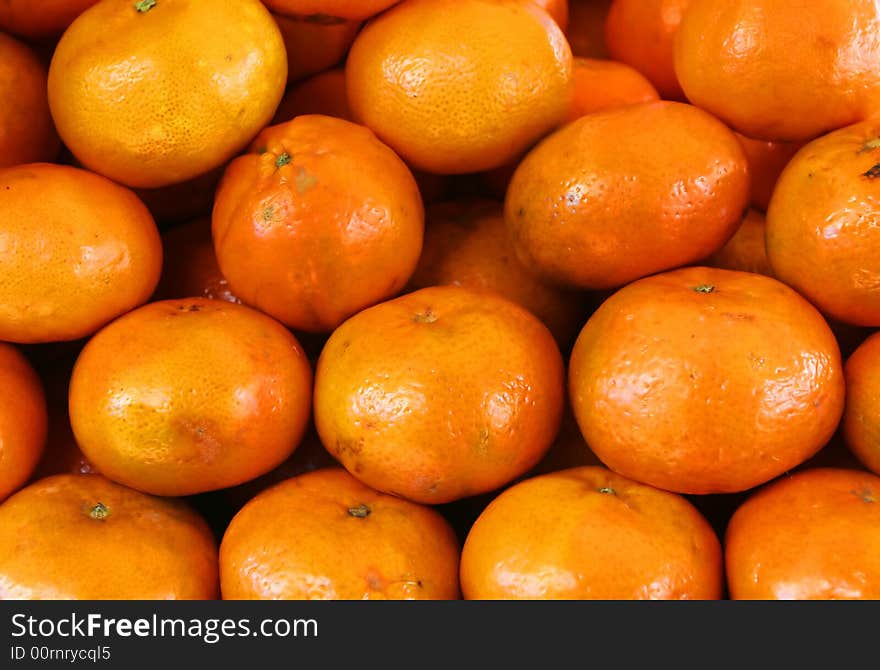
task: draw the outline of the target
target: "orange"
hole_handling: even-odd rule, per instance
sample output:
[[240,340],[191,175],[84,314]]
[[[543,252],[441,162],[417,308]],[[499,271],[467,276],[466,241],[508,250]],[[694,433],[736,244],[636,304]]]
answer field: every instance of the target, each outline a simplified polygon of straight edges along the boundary
[[338,65],[345,57],[351,44],[362,25],[359,21],[326,21],[312,17],[291,17],[275,14],[274,18],[277,23],[284,41],[288,65],[288,81],[296,81]]
[[349,472],[371,487],[418,502],[432,504],[443,503],[494,490],[529,470],[548,450],[559,429],[564,397],[564,372],[561,354],[549,330],[527,310],[494,293],[445,285],[422,289],[364,310],[346,321],[329,337],[317,363],[313,414],[321,441]]
[[591,600],[721,599],[723,577],[721,544],[709,524],[686,498],[627,479],[602,467],[588,466],[538,476],[511,486],[491,502],[474,523],[463,546],[460,570],[462,591],[466,599]]
[[98,0],[38,0],[1,0],[0,5],[0,31],[6,31],[29,38],[42,38],[60,35],[80,13],[95,4]]
[[32,474],[44,450],[48,428],[48,419],[45,395],[42,383],[28,360],[12,345],[0,343],[0,442],[0,502],[24,484]]
[[636,70],[622,63],[609,60],[574,58],[573,66],[574,95],[569,113],[569,120],[574,120],[587,114],[632,104],[656,101],[660,97],[652,84]]
[[423,242],[424,211],[417,185],[408,167],[368,129],[347,121],[319,115],[309,115],[263,130],[255,140],[248,153],[234,160],[227,169],[216,194],[212,220],[217,261],[235,295],[293,328],[311,332],[328,332],[357,311],[390,297],[402,289],[416,267]]
[[265,4],[275,13],[290,16],[301,17],[314,22],[330,25],[346,20],[364,20],[376,14],[397,3],[400,0],[265,0]]
[[844,400],[843,368],[835,336],[817,310],[798,294],[777,280],[757,274],[694,266],[664,273],[633,282],[608,298],[590,318],[575,343],[569,366],[569,387],[575,416],[587,442],[603,463],[620,474],[660,488],[688,494],[731,493],[755,487],[802,463],[821,449],[831,438],[841,418]]
[[802,142],[865,119],[880,111],[880,6],[873,0],[811,0],[809,7],[799,0],[691,0],[675,38],[675,71],[688,100],[717,116],[740,133],[755,139]]
[[441,174],[468,173],[491,169],[511,160],[566,118],[571,96],[571,51],[560,28],[547,13],[533,3],[520,0],[407,0],[368,23],[355,39],[346,62],[348,98],[355,119],[365,124],[415,168]]
[[735,600],[821,600],[858,599],[877,600],[880,596],[880,502],[880,478],[870,473],[838,468],[815,468],[778,479],[752,494],[733,514],[725,538],[726,575],[731,598]]
[[809,143],[798,152],[783,172],[776,186],[767,214],[766,242],[768,258],[776,276],[797,290],[826,314],[843,322],[865,326],[880,326],[880,228],[876,225],[880,217],[880,202],[876,196],[880,171],[880,121],[869,121],[838,130]]
[[459,598],[458,572],[459,544],[448,522],[434,509],[372,490],[337,466],[293,477],[255,496],[233,519],[223,536],[220,552],[221,587],[224,599],[297,600],[446,600]]
[[221,178],[225,165],[186,181],[152,189],[135,189],[135,192],[148,208],[161,229],[210,215],[213,205],[215,190]]
[[613,0],[606,19],[604,34],[610,56],[635,68],[651,81],[664,99],[685,100],[685,96],[676,76],[674,60],[674,40],[684,15],[692,0]]
[[560,429],[552,445],[538,464],[527,473],[527,477],[582,466],[598,466],[603,464],[588,446],[585,441],[573,413],[569,399],[566,398]]
[[760,212],[754,209],[749,209],[736,232],[723,247],[707,259],[706,264],[713,267],[757,273],[768,276],[773,276],[773,272],[768,261],[765,242],[766,222],[765,216]]
[[160,236],[149,211],[131,191],[101,176],[72,167],[48,164],[27,164],[0,170],[0,340],[27,343],[73,340],[88,336],[113,318],[147,301],[158,282],[162,259]]
[[[35,52],[24,44],[0,32],[0,98],[4,101],[0,111],[0,168],[19,164],[53,160],[59,152],[60,144],[50,114],[46,90],[47,71]],[[0,1],[0,13],[3,6]]]
[[587,115],[561,128],[528,153],[517,168],[506,192],[505,217],[519,259],[535,272],[555,282],[586,289],[605,289],[620,286],[640,277],[704,259],[722,247],[738,227],[748,200],[749,177],[745,154],[734,134],[706,112],[683,103],[660,101],[629,106]]
[[155,294],[158,299],[201,297],[239,303],[241,302],[231,291],[227,281],[219,269],[214,251],[210,218],[202,218],[168,230],[162,235],[164,261],[161,278]]
[[414,289],[440,285],[453,285],[492,290],[529,310],[549,328],[561,346],[569,345],[587,318],[585,302],[579,293],[560,288],[538,278],[517,260],[506,229],[501,203],[489,200],[459,200],[432,204],[426,212],[426,234],[423,253],[409,286]]
[[189,495],[236,485],[273,469],[291,455],[305,433],[311,405],[312,371],[301,347],[293,335],[270,317],[241,305],[201,298],[152,302],[112,322],[89,341],[77,359],[71,379],[69,402],[71,423],[76,440],[89,460],[108,478],[147,493],[170,496]]
[[319,114],[347,120],[351,120],[346,91],[345,74],[344,67],[326,70],[292,85],[284,95],[272,123],[276,125],[292,120],[296,116],[312,114]]
[[568,4],[568,0],[527,0],[540,7],[546,11],[555,21],[562,31],[565,31],[568,25],[569,9]]
[[604,28],[608,12],[611,4],[611,0],[569,0],[568,16],[568,24],[565,30],[565,34],[574,56],[586,58],[608,58],[608,51],[604,33]]
[[215,538],[203,519],[183,502],[153,497],[124,487],[96,474],[80,475],[65,474],[46,478],[29,485],[0,505],[0,599],[35,600],[190,600],[213,599],[218,596],[218,562]]
[[62,140],[85,167],[131,187],[154,188],[191,179],[221,165],[237,153],[270,121],[281,99],[287,79],[287,60],[282,36],[269,11],[257,0],[218,0],[209,3],[184,0],[102,0],[73,21],[56,46],[49,70],[48,91],[50,110]]
[[880,347],[880,334],[874,333],[861,343],[847,360],[845,367],[846,389],[846,404],[842,424],[846,443],[853,454],[868,468],[875,473],[880,474],[880,408]]
[[803,144],[796,143],[756,140],[737,134],[747,156],[751,178],[751,205],[766,213],[775,186],[782,171]]

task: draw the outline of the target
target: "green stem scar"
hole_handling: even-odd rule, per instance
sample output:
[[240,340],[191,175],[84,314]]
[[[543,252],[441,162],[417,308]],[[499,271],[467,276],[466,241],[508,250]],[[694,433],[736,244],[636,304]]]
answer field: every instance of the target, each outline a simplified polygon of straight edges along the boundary
[[139,0],[134,3],[135,10],[141,13],[145,13],[157,5],[157,0]]
[[438,319],[437,314],[436,316],[430,307],[421,312],[414,315],[413,320],[418,323],[435,323]]
[[371,512],[371,508],[367,505],[362,503],[354,507],[351,507],[347,509],[349,515],[358,518],[366,518]]
[[94,520],[104,520],[109,517],[110,513],[109,508],[102,503],[98,501],[91,509],[88,514],[89,517]]
[[280,154],[277,158],[275,162],[276,168],[280,168],[287,165],[291,162],[292,158],[287,152]]
[[870,179],[874,179],[880,177],[880,163],[873,166],[862,175]]
[[692,288],[695,292],[707,294],[712,293],[715,289],[714,285],[708,284],[702,284]]
[[880,148],[880,138],[875,138],[865,142],[862,147],[859,153],[870,151],[875,149]]

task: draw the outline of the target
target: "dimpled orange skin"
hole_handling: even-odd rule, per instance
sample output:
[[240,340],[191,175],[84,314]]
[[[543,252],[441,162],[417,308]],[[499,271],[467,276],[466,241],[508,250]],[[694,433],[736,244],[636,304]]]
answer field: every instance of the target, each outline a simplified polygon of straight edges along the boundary
[[210,218],[202,218],[168,230],[162,235],[164,260],[162,274],[155,296],[159,299],[168,299],[194,297],[201,297],[237,303],[241,302],[231,291],[227,281],[220,271],[214,251]]
[[269,11],[257,0],[216,0],[210,3],[185,0],[162,0],[150,6],[128,0],[102,0],[73,21],[56,46],[49,70],[48,91],[51,112],[63,142],[84,166],[128,186],[153,188],[189,180],[221,165],[243,149],[271,119],[282,96],[287,79],[287,58],[281,34]]
[[426,504],[444,503],[493,490],[530,470],[549,448],[559,429],[564,399],[564,372],[561,354],[549,330],[525,309],[493,293],[458,287],[445,286],[422,289],[362,311],[344,323],[331,335],[318,360],[315,385],[315,425],[325,447],[348,471],[373,488]]
[[415,168],[439,174],[468,173],[492,169],[514,158],[566,118],[571,96],[571,51],[560,28],[546,12],[532,3],[519,0],[407,0],[367,24],[355,39],[346,62],[348,97],[352,113]]
[[0,502],[26,482],[36,467],[44,450],[48,429],[48,417],[45,395],[41,381],[25,356],[10,344],[0,343],[0,430]]
[[460,598],[458,579],[459,543],[449,523],[435,509],[372,490],[338,466],[293,477],[257,495],[233,518],[223,537],[220,552],[221,589],[225,600],[376,600],[450,600]]
[[752,139],[738,133],[737,137],[740,141],[746,153],[751,177],[751,205],[763,212],[767,211],[774,188],[782,171],[795,154],[801,148],[802,143],[777,142]]
[[869,121],[836,131],[811,142],[801,149],[789,163],[777,183],[767,214],[766,242],[768,258],[776,276],[797,290],[830,317],[843,322],[861,326],[880,326],[880,229],[877,224],[880,219],[880,121]]
[[308,18],[290,17],[274,14],[273,16],[282,34],[287,55],[288,67],[288,81],[295,81],[320,72],[337,65],[344,59],[353,40],[363,24],[357,21],[323,22]]
[[663,99],[678,100],[686,99],[676,75],[674,64],[674,39],[682,19],[692,0],[613,0],[607,16],[604,28],[605,41],[611,58],[630,65],[639,71],[653,83]]
[[863,465],[876,474],[880,474],[880,404],[880,335],[873,334],[860,344],[847,360],[845,366],[846,388],[846,404],[842,425],[846,443],[849,449]]
[[219,596],[217,545],[210,528],[198,514],[180,501],[158,498],[132,490],[96,474],[63,474],[42,479],[21,490],[0,505],[0,599],[35,600],[213,600]]
[[78,339],[89,335],[115,317],[147,301],[158,282],[162,260],[161,239],[149,211],[131,191],[98,175],[72,167],[40,163],[0,169],[0,283],[0,340],[24,343],[36,343]]
[[624,478],[602,467],[590,466],[563,470],[522,481],[505,490],[487,506],[468,532],[462,552],[460,575],[464,598],[474,600],[593,600],[694,600],[721,599],[723,578],[721,545],[711,526],[686,498]]
[[342,20],[350,20],[361,21],[381,12],[400,0],[267,0],[263,3],[274,12],[282,15],[309,18],[314,21],[329,24]]
[[573,65],[574,94],[568,120],[575,120],[587,114],[632,104],[658,101],[659,95],[651,83],[636,70],[622,63],[609,60],[574,58]]
[[116,320],[90,340],[77,359],[71,379],[69,400],[71,423],[77,442],[88,459],[108,478],[144,492],[168,496],[189,495],[236,485],[272,470],[292,454],[306,431],[311,406],[312,370],[295,336],[269,317],[245,306],[201,298],[152,302]]
[[460,200],[435,203],[426,211],[426,234],[423,253],[409,286],[416,289],[439,285],[454,285],[494,291],[531,311],[551,330],[561,347],[571,343],[587,316],[582,294],[552,285],[534,275],[516,259],[504,222],[502,204],[491,200]]
[[574,56],[579,57],[600,59],[609,57],[604,31],[605,22],[612,0],[569,0],[567,27],[565,33]]
[[814,468],[775,480],[751,495],[733,514],[725,534],[725,558],[727,581],[731,599],[738,600],[880,600],[880,478],[868,472],[839,468]]
[[289,88],[282,99],[272,123],[276,125],[292,120],[296,116],[311,114],[319,114],[348,120],[352,120],[347,98],[344,67],[327,70],[297,82]]
[[813,0],[807,12],[803,3],[796,0],[692,0],[675,37],[675,71],[690,102],[714,114],[737,131],[756,139],[796,142],[809,140],[832,130],[861,121],[880,111],[880,7],[874,0]]
[[80,13],[98,1],[96,0],[41,0],[37,3],[32,0],[0,0],[0,30],[30,38],[42,38],[60,35]]
[[818,311],[799,295],[780,282],[762,275],[694,266],[656,275],[625,286],[603,303],[586,324],[574,346],[569,365],[569,389],[575,416],[588,444],[604,464],[623,475],[660,488],[687,494],[732,493],[752,488],[802,463],[821,449],[833,435],[842,415],[844,399],[843,367],[836,338]]
[[766,221],[765,217],[759,210],[749,209],[737,231],[721,249],[707,259],[706,264],[712,267],[756,273],[772,277],[773,273],[767,257],[765,241]]
[[53,160],[60,150],[60,143],[50,115],[46,91],[47,71],[32,48],[0,32],[0,97],[3,101],[0,111],[0,168],[19,164]]
[[748,201],[749,177],[744,151],[732,132],[707,113],[684,103],[657,101],[590,114],[562,127],[530,151],[518,166],[506,192],[505,217],[519,260],[539,274],[558,283],[586,289],[609,289],[646,275],[698,261],[720,249],[737,229]]
[[310,332],[328,332],[357,311],[392,296],[403,288],[417,265],[423,242],[424,210],[416,181],[405,164],[368,129],[348,121],[320,115],[306,115],[262,131],[248,153],[234,160],[227,168],[216,195],[212,219],[216,258],[235,295],[293,328]]

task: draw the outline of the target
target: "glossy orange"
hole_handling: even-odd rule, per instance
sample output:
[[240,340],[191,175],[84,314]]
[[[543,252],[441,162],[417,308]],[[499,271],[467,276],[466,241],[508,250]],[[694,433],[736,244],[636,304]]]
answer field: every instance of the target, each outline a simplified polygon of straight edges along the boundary
[[293,328],[311,332],[328,332],[359,310],[393,296],[403,288],[416,266],[423,242],[424,211],[417,185],[408,167],[368,129],[347,121],[319,115],[307,115],[264,130],[255,140],[248,153],[234,160],[226,171],[217,192],[212,220],[215,248],[219,266],[235,295]]
[[358,21],[327,21],[306,17],[291,17],[275,14],[273,16],[281,32],[287,56],[289,81],[296,81],[323,71],[338,65],[343,61],[362,24]]
[[53,160],[59,152],[60,143],[51,118],[46,91],[47,71],[37,55],[30,47],[0,32],[0,98],[4,101],[0,109],[0,168],[19,164]]
[[42,383],[30,363],[20,351],[11,345],[0,342],[0,423],[0,502],[27,482],[43,453],[48,432],[48,419],[45,395]]
[[370,489],[341,468],[332,467],[293,477],[257,495],[234,517],[223,537],[219,556],[223,599],[310,600],[446,600],[459,598],[458,569],[460,544],[448,522],[436,510]]
[[0,599],[42,600],[197,600],[217,598],[219,594],[217,546],[211,530],[202,518],[182,502],[145,495],[95,474],[81,475],[65,474],[42,479],[26,487],[0,505]]
[[843,322],[865,326],[880,326],[880,229],[876,225],[880,212],[877,194],[880,182],[880,121],[868,121],[830,133],[804,146],[790,162],[777,183],[768,211],[766,239],[768,258],[776,276],[796,289],[828,315]]
[[120,483],[148,493],[170,496],[188,495],[233,486],[268,472],[291,455],[305,434],[311,406],[312,371],[297,338],[270,317],[242,305],[200,298],[152,302],[114,321],[90,340],[76,361],[70,384],[70,418],[77,443],[102,474]]
[[720,542],[709,524],[686,498],[633,481],[599,466],[567,469],[515,483],[492,501],[472,526],[463,547],[460,570],[463,595],[469,599],[556,599],[575,600],[718,599],[722,596],[723,568]]
[[749,178],[745,155],[733,132],[704,111],[683,103],[660,101],[629,106],[587,115],[557,130],[528,153],[517,168],[506,192],[505,217],[518,257],[529,269],[555,282],[585,289],[605,289],[620,286],[640,277],[704,259],[722,247],[736,230],[748,202]]
[[336,329],[323,349],[316,369],[314,418],[322,443],[351,473],[371,487],[422,503],[442,503],[494,490],[526,472],[544,455],[558,432],[563,404],[564,369],[561,354],[549,330],[527,310],[493,293],[451,286],[424,288],[362,311]]
[[740,133],[756,139],[796,142],[810,140],[822,134],[864,120],[880,111],[880,6],[873,0],[812,0],[807,12],[803,3],[791,0],[691,0],[675,38],[674,70],[689,101],[711,112]]
[[844,400],[843,367],[834,334],[816,309],[785,284],[763,275],[693,266],[656,275],[632,283],[610,296],[589,319],[575,344],[569,363],[569,385],[574,412],[588,445],[607,466],[625,476],[658,487],[682,493],[705,494],[743,491],[764,483],[810,458],[828,442],[840,422]]
[[73,340],[88,336],[115,317],[147,301],[158,282],[162,260],[160,237],[153,219],[145,206],[130,190],[88,171],[66,166],[38,163],[0,169],[0,289],[0,340],[27,343]]
[[568,118],[574,120],[587,114],[632,104],[655,101],[659,99],[659,94],[651,83],[635,69],[616,61],[597,59],[575,58],[573,64],[574,95]]
[[846,388],[846,405],[842,423],[846,443],[850,450],[865,466],[876,474],[880,474],[880,335],[875,333],[862,342],[847,360],[845,366]]
[[406,0],[368,23],[355,39],[346,62],[348,97],[354,118],[365,124],[415,168],[439,174],[469,173],[494,168],[517,156],[566,117],[571,94],[571,51],[560,28],[547,13],[532,3],[518,0]]
[[62,140],[83,166],[131,187],[152,188],[189,180],[223,164],[242,149],[271,120],[287,82],[287,58],[281,34],[269,11],[257,0],[216,0],[210,3],[175,0],[136,3],[102,0],[72,23],[55,48],[49,71],[48,92],[50,109]]
[[773,271],[768,260],[765,241],[766,227],[766,218],[759,210],[749,209],[737,230],[727,243],[718,251],[707,259],[706,264],[710,266],[724,269],[751,272],[773,277]]
[[3,0],[0,4],[0,30],[30,38],[42,38],[60,35],[78,15],[96,3],[99,0],[41,0],[37,2],[30,0]]
[[735,511],[728,526],[725,539],[725,557],[727,580],[731,598],[737,600],[843,600],[858,599],[877,600],[880,596],[880,502],[880,477],[862,471],[836,468],[814,468],[775,480],[753,494]]

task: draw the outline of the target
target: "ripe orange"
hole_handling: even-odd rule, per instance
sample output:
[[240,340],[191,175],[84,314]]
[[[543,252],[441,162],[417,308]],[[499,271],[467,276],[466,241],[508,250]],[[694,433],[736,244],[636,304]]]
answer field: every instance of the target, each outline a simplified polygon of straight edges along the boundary
[[815,468],[778,479],[752,494],[733,514],[725,538],[725,557],[727,580],[731,598],[737,600],[777,599],[784,600],[880,599],[880,478],[870,473],[838,468]]
[[861,343],[847,360],[845,367],[846,389],[846,404],[842,424],[846,443],[852,453],[869,469],[875,473],[880,474],[880,398],[880,334],[874,333]]
[[459,544],[448,522],[434,509],[372,490],[337,466],[293,477],[255,496],[232,520],[223,537],[220,552],[221,589],[224,599],[350,600],[357,599],[420,600],[458,599],[459,595],[458,572]]
[[152,188],[188,180],[221,165],[238,152],[270,121],[282,96],[287,78],[287,59],[281,34],[269,11],[257,0],[216,0],[210,3],[181,0],[144,0],[125,2],[102,0],[81,15],[67,29],[55,49],[49,71],[48,90],[51,112],[62,140],[83,165],[128,186]]
[[112,319],[148,300],[159,279],[162,257],[160,237],[152,217],[141,201],[129,190],[93,173],[72,167],[39,163],[0,169],[0,340],[27,343],[73,340],[88,336]]
[[561,347],[569,345],[586,320],[586,302],[581,294],[555,286],[537,277],[517,260],[504,221],[502,204],[495,201],[474,199],[434,203],[426,211],[426,234],[423,253],[409,285],[413,290],[440,285],[452,285],[491,290],[529,310],[551,330]]
[[331,25],[346,20],[364,20],[397,3],[400,0],[265,0],[265,4],[273,11],[283,15],[305,18],[314,22]]
[[833,130],[861,121],[880,111],[880,5],[874,0],[811,0],[809,7],[799,0],[691,0],[675,38],[675,71],[688,100],[712,113],[739,132],[756,139],[784,141],[806,141]]
[[568,120],[574,120],[587,114],[632,104],[656,101],[660,97],[652,84],[636,70],[622,63],[609,60],[574,58],[573,65],[574,94]]
[[447,286],[422,289],[366,309],[343,323],[330,337],[316,365],[314,420],[323,444],[351,473],[373,488],[418,502],[437,504],[487,492],[505,484],[533,467],[549,448],[559,428],[564,396],[564,372],[561,354],[549,330],[531,312],[493,293],[458,287]]
[[664,99],[685,100],[685,96],[676,76],[674,60],[674,40],[683,16],[693,0],[613,0],[605,22],[605,40],[611,57],[635,68],[651,81]]
[[684,497],[633,481],[600,467],[588,466],[538,476],[511,486],[493,500],[472,525],[462,551],[460,571],[463,595],[468,599],[721,599],[723,578],[721,545],[711,526]]
[[876,225],[880,212],[880,202],[876,196],[880,174],[880,121],[868,121],[833,132],[807,144],[792,159],[777,182],[767,214],[766,242],[768,258],[776,276],[797,290],[826,314],[843,322],[866,326],[880,326],[880,228]]
[[737,137],[740,141],[746,153],[751,177],[751,205],[763,212],[766,212],[775,186],[782,171],[802,145],[801,143],[779,142],[752,139],[737,133]]
[[366,125],[416,169],[443,174],[468,173],[495,168],[516,157],[565,118],[571,98],[571,51],[561,30],[546,12],[530,2],[518,0],[407,0],[368,23],[355,39],[346,62],[349,103],[355,118]]
[[218,596],[217,546],[213,534],[203,519],[182,502],[145,495],[110,481],[99,475],[76,475],[68,474],[45,478],[26,487],[0,505],[0,599],[49,600],[182,600],[213,599]]
[[343,20],[337,21],[327,21],[310,17],[291,17],[275,14],[273,16],[281,32],[287,56],[289,81],[295,81],[318,73],[340,64],[344,59],[352,43],[362,24],[358,21]]
[[417,185],[407,166],[367,128],[344,120],[310,114],[264,130],[253,142],[250,152],[234,160],[227,169],[217,192],[212,220],[217,261],[234,294],[244,302],[270,314],[292,328],[312,332],[328,332],[357,311],[394,295],[402,289],[416,267],[423,242],[424,211]]
[[318,114],[348,120],[352,120],[347,98],[344,68],[329,69],[294,84],[287,90],[276,112],[272,124],[277,125],[291,120],[298,115]]
[[186,181],[152,189],[134,189],[135,193],[144,203],[150,211],[161,230],[202,217],[210,216],[213,205],[216,188],[222,176],[225,165]]
[[546,11],[554,20],[564,33],[568,25],[569,13],[568,0],[526,0],[540,7]]
[[604,28],[608,12],[611,4],[611,0],[569,0],[569,14],[568,23],[565,34],[574,56],[586,58],[609,58],[608,49],[605,41]]
[[0,343],[0,432],[0,501],[25,484],[37,465],[44,450],[48,427],[47,409],[43,385],[28,360],[12,345]]
[[754,209],[749,209],[736,232],[722,248],[707,259],[706,264],[712,267],[756,273],[773,277],[773,272],[768,260],[765,243],[766,223],[765,215]]
[[76,439],[86,456],[110,479],[148,493],[171,496],[189,495],[236,485],[269,471],[290,456],[303,437],[310,413],[312,372],[302,348],[294,336],[270,317],[244,306],[215,300],[193,298],[153,302],[114,321],[91,339],[77,358],[70,385],[70,420]]
[[237,303],[241,302],[232,292],[225,277],[221,273],[216,259],[211,231],[211,222],[209,218],[202,218],[168,230],[162,235],[164,261],[161,278],[155,294],[158,299],[201,297]]
[[569,385],[574,412],[588,445],[607,466],[625,476],[671,491],[694,494],[739,492],[759,485],[806,461],[828,443],[841,418],[844,400],[843,368],[835,336],[818,311],[801,296],[779,281],[757,274],[693,266],[660,274],[628,284],[605,301],[588,321],[575,344],[569,363]]
[[1,0],[0,5],[0,30],[30,38],[44,38],[60,35],[80,13],[98,1],[96,0],[38,0]]
[[[60,143],[51,118],[46,91],[47,71],[35,52],[24,44],[0,32],[0,97],[3,101],[0,111],[0,168],[19,164],[53,160],[59,152]],[[0,13],[4,5],[0,1]]]
[[733,133],[706,112],[682,103],[661,101],[630,106],[587,115],[559,129],[530,152],[517,167],[506,193],[505,216],[518,257],[526,266],[554,282],[587,289],[605,289],[620,286],[645,275],[699,261],[721,248],[737,229],[748,201],[749,179],[745,153]]

